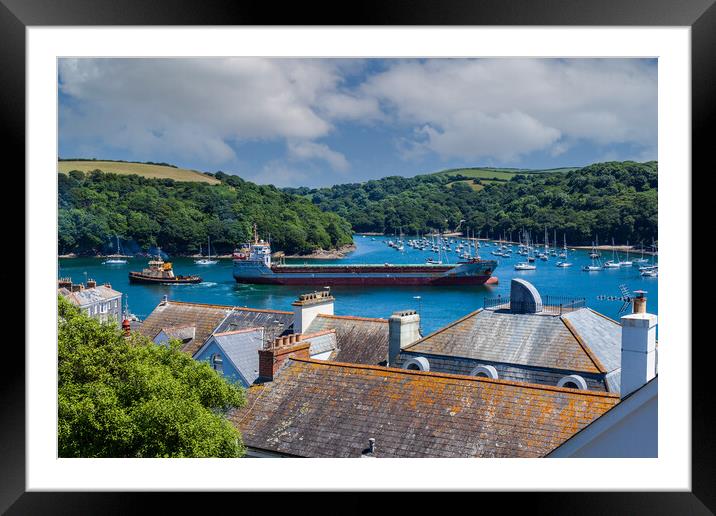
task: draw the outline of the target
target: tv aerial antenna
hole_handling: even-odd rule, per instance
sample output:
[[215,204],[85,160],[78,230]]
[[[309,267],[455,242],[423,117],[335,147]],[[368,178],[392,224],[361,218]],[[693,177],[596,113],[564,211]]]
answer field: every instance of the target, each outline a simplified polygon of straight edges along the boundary
[[625,284],[620,284],[618,287],[621,295],[601,295],[597,296],[597,300],[616,301],[622,301],[623,303],[618,313],[620,315],[626,312],[636,296],[632,292]]

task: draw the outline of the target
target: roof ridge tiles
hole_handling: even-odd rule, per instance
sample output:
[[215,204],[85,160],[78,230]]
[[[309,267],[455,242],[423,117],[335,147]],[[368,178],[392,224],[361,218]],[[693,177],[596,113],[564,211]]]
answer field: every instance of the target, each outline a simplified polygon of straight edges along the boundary
[[289,360],[297,362],[307,363],[315,365],[377,371],[385,373],[414,375],[437,378],[453,379],[467,381],[489,383],[493,384],[514,386],[514,387],[544,391],[560,392],[583,396],[592,396],[604,398],[620,398],[619,394],[599,391],[587,390],[579,390],[534,383],[512,381],[501,379],[493,379],[485,377],[471,376],[429,371],[422,371],[392,368],[380,366],[310,359],[300,358],[291,356]]
[[234,334],[247,333],[254,332],[258,330],[263,330],[263,327],[250,327],[252,328],[247,328],[236,330],[222,332],[218,332],[213,334],[214,337],[221,336],[231,335]]
[[231,311],[234,307],[230,305],[221,305],[206,303],[189,302],[185,301],[171,300],[167,300],[166,305],[177,304],[195,306],[226,309]]
[[349,320],[367,321],[385,323],[389,323],[388,319],[378,318],[371,318],[365,317],[351,316],[328,314],[318,314],[317,317],[322,317],[338,319]]
[[302,339],[308,339],[332,333],[336,333],[335,327],[330,329],[324,330],[312,333],[308,333],[302,334]]
[[593,363],[600,373],[607,373],[608,371],[599,359],[592,351],[590,347],[585,343],[575,327],[570,321],[560,316],[561,321],[574,337],[577,342]]
[[410,344],[402,349],[406,350],[411,348],[422,342],[439,334],[481,312],[485,309],[481,308],[467,314],[466,315],[439,329]]
[[597,315],[619,326],[621,326],[621,324],[617,321],[613,319],[612,319],[605,315],[592,309],[593,308],[586,307],[587,309],[588,310]]
[[269,309],[263,309],[247,307],[235,306],[231,308],[235,309],[233,310],[247,311],[260,312],[269,313],[292,314],[294,312],[289,311]]

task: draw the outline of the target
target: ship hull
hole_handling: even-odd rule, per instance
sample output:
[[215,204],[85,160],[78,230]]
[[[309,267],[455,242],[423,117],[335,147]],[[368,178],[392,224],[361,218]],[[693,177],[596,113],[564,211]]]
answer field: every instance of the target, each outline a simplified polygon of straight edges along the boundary
[[240,262],[234,264],[234,278],[238,283],[253,284],[325,286],[461,286],[493,284],[497,283],[497,279],[491,273],[498,264],[494,261],[460,263],[456,265],[361,265],[275,265],[269,268],[256,263]]
[[498,280],[496,276],[477,276],[465,278],[393,277],[329,277],[307,278],[294,277],[286,275],[279,277],[245,278],[235,277],[237,283],[258,284],[306,286],[314,285],[321,286],[457,286],[497,284]]
[[129,273],[129,283],[148,284],[191,284],[200,283],[202,280],[199,276],[167,278],[158,278],[135,273]]

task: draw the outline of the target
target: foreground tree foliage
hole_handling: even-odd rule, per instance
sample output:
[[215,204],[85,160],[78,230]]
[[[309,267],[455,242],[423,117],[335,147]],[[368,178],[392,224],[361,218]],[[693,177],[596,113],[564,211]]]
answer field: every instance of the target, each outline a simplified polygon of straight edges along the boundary
[[170,348],[159,346],[139,335],[125,339],[117,327],[100,323],[86,316],[60,296],[59,300],[58,425],[59,457],[241,457],[245,449],[238,431],[225,417],[226,412],[245,403],[243,391],[214,372],[207,363],[196,361],[178,349],[178,343]]
[[432,230],[451,231],[464,219],[460,229],[495,237],[512,232],[514,239],[523,228],[541,241],[546,227],[551,240],[555,229],[561,244],[563,232],[570,245],[589,245],[597,234],[601,243],[609,243],[612,236],[618,244],[627,242],[650,244],[657,236],[657,162],[635,163],[630,161],[598,163],[573,171],[514,175],[510,180],[471,180],[485,187],[477,191],[463,181],[471,179],[466,176],[441,174],[423,175],[410,178],[390,177],[358,184],[346,184],[320,189],[297,188],[285,190],[306,197],[323,210],[338,214],[349,221],[355,231],[395,233],[401,230],[408,235]]
[[150,179],[135,175],[121,175],[97,171],[85,174],[80,170],[58,175],[59,211],[58,245],[61,254],[72,252],[79,254],[92,255],[115,250],[115,236],[119,236],[125,251],[135,253],[159,246],[169,254],[191,254],[206,246],[207,237],[211,237],[212,254],[230,253],[237,244],[252,239],[254,222],[264,239],[270,235],[274,250],[281,250],[291,254],[305,254],[317,249],[330,249],[352,243],[351,225],[339,216],[321,211],[307,199],[281,191],[273,186],[258,185],[221,172],[213,176],[223,182],[219,185],[197,182],[180,182],[169,179]]

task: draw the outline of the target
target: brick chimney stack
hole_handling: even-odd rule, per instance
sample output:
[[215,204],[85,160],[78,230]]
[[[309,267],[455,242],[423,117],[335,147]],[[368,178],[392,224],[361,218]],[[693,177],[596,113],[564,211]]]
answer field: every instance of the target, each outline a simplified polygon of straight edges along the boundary
[[263,381],[272,381],[281,368],[290,357],[309,359],[309,353],[310,343],[302,341],[302,335],[298,334],[290,334],[292,335],[281,336],[275,339],[267,348],[259,350],[259,378]]
[[87,288],[95,288],[97,284],[96,285],[96,280],[92,279],[88,279],[87,282]]

